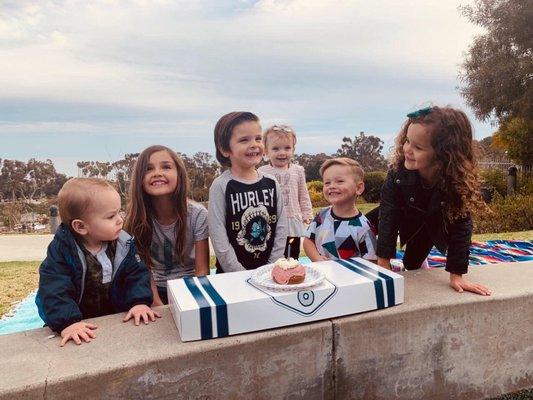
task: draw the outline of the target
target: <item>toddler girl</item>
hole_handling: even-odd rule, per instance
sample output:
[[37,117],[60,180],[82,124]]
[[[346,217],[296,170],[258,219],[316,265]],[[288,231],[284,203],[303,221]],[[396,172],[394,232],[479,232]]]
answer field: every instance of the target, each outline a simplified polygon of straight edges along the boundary
[[263,138],[266,154],[269,158],[270,164],[257,168],[261,173],[269,174],[275,177],[280,184],[284,206],[288,221],[288,229],[289,229],[285,251],[285,257],[299,258],[300,250],[300,238],[304,233],[304,224],[309,224],[312,218],[312,206],[306,183],[305,172],[303,167],[292,163],[292,159],[294,155],[296,140],[295,132],[291,127],[284,125],[274,125],[265,132]]

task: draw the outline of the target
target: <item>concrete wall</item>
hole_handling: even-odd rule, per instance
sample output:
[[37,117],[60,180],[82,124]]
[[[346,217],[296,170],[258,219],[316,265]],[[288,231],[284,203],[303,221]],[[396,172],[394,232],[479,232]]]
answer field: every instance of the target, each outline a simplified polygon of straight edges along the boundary
[[224,399],[333,399],[357,398],[372,399],[479,399],[533,387],[533,262],[472,268],[468,278],[486,283],[494,292],[490,298],[453,292],[447,285],[448,274],[441,270],[406,272],[406,303],[394,308],[309,324],[201,342],[181,343],[168,308],[161,308],[164,317],[153,324],[139,327],[121,323],[121,315],[115,315],[96,319],[98,338],[91,343],[78,346],[70,343],[63,348],[58,347],[59,338],[48,339],[49,329],[41,329],[0,337],[0,399],[118,398],[129,399],[181,398]]

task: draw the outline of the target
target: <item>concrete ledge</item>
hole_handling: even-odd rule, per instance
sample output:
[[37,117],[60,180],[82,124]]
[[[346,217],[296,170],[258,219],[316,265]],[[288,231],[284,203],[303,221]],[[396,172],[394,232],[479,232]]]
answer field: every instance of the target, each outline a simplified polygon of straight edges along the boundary
[[412,399],[484,398],[533,387],[533,262],[472,268],[468,278],[487,284],[495,292],[490,298],[453,292],[447,285],[448,274],[440,270],[407,272],[405,304],[389,309],[315,323],[200,342],[181,343],[168,308],[161,308],[164,317],[153,324],[139,327],[121,323],[121,314],[96,319],[98,337],[94,342],[77,347],[70,342],[65,348],[58,348],[59,338],[48,339],[49,329],[41,329],[0,337],[2,360],[0,367],[0,399],[122,398],[126,399],[183,398],[235,399],[244,398],[264,399],[285,398],[327,399],[335,398]]
[[0,370],[0,398],[13,399],[37,398],[70,399],[74,398],[175,399],[206,398],[213,399],[248,398],[252,392],[254,398],[263,399],[288,397],[318,399],[332,396],[331,348],[331,325],[330,321],[201,342],[181,343],[168,307],[161,307],[163,318],[152,324],[138,327],[120,322],[121,315],[116,315],[94,319],[98,326],[98,338],[90,343],[77,346],[70,343],[63,348],[58,347],[58,338],[48,339],[49,329],[41,329],[0,337],[0,345],[3,355]]
[[495,265],[472,269],[467,278],[484,284],[494,291],[490,298],[467,293],[457,294],[448,289],[449,274],[442,270],[405,272],[405,305],[375,313],[369,313],[333,320],[335,351],[336,398],[406,399],[481,399],[533,387],[533,262],[508,265]]

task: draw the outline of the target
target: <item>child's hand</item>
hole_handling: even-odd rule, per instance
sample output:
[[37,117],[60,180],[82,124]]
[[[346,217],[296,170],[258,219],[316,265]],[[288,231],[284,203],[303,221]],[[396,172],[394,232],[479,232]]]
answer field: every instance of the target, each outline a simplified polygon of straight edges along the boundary
[[146,305],[141,304],[132,307],[124,318],[122,322],[126,322],[133,318],[136,326],[139,326],[141,318],[145,324],[148,324],[150,320],[153,322],[158,318],[162,317],[158,312],[154,311]]
[[97,325],[81,321],[72,324],[67,327],[61,331],[62,340],[59,346],[63,347],[69,340],[73,340],[77,345],[81,345],[82,343],[81,339],[88,343],[96,337],[95,332],[92,330],[97,329]]
[[474,293],[486,296],[491,296],[491,291],[487,288],[480,284],[472,283],[463,278],[462,275],[450,273],[450,286],[460,293],[464,291],[468,291]]
[[303,222],[305,225],[309,225],[311,223],[311,219],[307,218],[308,219],[304,219]]
[[378,266],[391,270],[392,270],[390,260],[391,259],[378,257],[377,262]]

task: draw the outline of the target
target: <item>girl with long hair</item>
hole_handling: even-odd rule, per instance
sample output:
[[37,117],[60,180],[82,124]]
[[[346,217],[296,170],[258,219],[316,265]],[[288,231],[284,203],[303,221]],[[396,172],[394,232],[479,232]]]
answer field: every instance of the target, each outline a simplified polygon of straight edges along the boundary
[[468,291],[482,295],[490,295],[491,291],[481,284],[471,283],[462,277],[467,272],[472,231],[472,213],[487,208],[480,195],[480,182],[472,143],[473,137],[471,124],[464,112],[448,107],[433,106],[410,113],[397,138],[390,170],[383,186],[380,205],[377,250],[378,264],[390,269],[390,259],[395,258],[397,238],[399,233],[401,246],[405,245],[404,266],[407,270],[420,268],[433,246],[447,256],[446,269],[450,274],[450,286],[459,292]]
[[184,162],[175,152],[165,146],[155,145],[147,148],[140,154],[136,162],[130,185],[125,228],[135,238],[139,256],[150,267],[152,274],[152,288],[154,296],[154,305],[168,304],[166,288],[167,280],[196,275],[205,275],[209,273],[209,256],[207,210],[201,205],[188,199],[189,185]]

